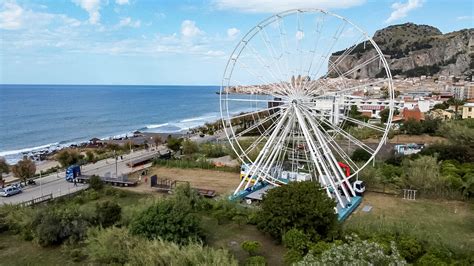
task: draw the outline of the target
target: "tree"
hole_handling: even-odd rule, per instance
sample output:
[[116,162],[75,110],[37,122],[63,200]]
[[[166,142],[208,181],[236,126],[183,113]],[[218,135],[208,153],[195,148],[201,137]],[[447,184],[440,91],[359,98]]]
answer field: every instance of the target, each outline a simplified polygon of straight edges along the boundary
[[[381,117],[381,122],[383,123],[387,123],[389,115],[390,109],[388,108],[386,108],[382,110],[379,113],[380,119]],[[398,115],[399,113],[400,112],[396,109],[393,111],[393,115]]]
[[258,216],[258,220],[257,227],[264,232],[268,233],[280,242],[283,234],[293,228],[298,229],[305,233],[312,241],[316,241],[320,239],[331,239],[337,235],[339,231],[339,223],[337,219],[337,215],[334,211],[336,204],[334,200],[329,198],[319,184],[308,181],[306,182],[291,182],[287,185],[271,189],[264,197],[261,203],[261,210]]
[[170,135],[167,139],[167,147],[172,150],[176,152],[180,150],[181,146],[182,139],[175,138]]
[[448,104],[444,102],[443,103],[439,103],[434,105],[433,108],[434,110],[439,109],[444,110],[448,108],[449,108],[449,104]]
[[98,224],[105,228],[113,225],[121,219],[121,211],[122,211],[121,207],[117,203],[110,201],[105,201],[96,204],[96,216]]
[[449,99],[446,102],[447,104],[452,105],[455,107],[455,118],[459,118],[458,113],[459,106],[460,106],[464,104],[464,101],[459,99],[457,99],[453,97]]
[[193,214],[190,206],[181,201],[167,200],[163,200],[156,203],[137,216],[131,225],[130,230],[133,234],[145,236],[149,239],[153,239],[160,238],[166,241],[171,241],[180,244],[185,244],[194,241],[200,241],[202,234],[199,219]]
[[419,135],[423,133],[423,125],[418,121],[412,118],[411,118],[406,121],[404,121],[401,127],[401,130],[410,135]]
[[0,182],[3,189],[4,185],[3,174],[9,174],[10,170],[10,168],[8,164],[4,158],[2,157],[0,157]]
[[199,149],[197,144],[194,142],[188,139],[185,139],[182,143],[182,148],[183,154],[190,155],[195,153],[198,152]]
[[26,184],[27,179],[33,177],[36,171],[36,166],[34,162],[25,156],[24,156],[22,160],[20,160],[17,164],[12,167],[12,171],[15,177],[22,179],[21,180]]
[[241,247],[244,251],[248,252],[250,256],[254,256],[260,250],[261,246],[260,242],[256,241],[245,241],[241,243]]
[[75,150],[71,149],[62,149],[56,156],[56,158],[61,165],[62,167],[66,168],[70,166],[71,165],[79,163],[83,156]]

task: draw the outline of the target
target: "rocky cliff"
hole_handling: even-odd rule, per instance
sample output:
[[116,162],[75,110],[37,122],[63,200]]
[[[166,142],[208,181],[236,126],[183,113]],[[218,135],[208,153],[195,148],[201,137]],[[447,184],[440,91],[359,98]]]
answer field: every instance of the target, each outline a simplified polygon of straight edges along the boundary
[[[460,77],[468,77],[473,74],[474,62],[474,29],[465,29],[458,31],[444,34],[438,29],[434,27],[426,25],[417,25],[410,22],[405,24],[395,25],[379,30],[374,34],[373,39],[380,48],[384,55],[391,69],[392,75],[404,75],[410,77],[425,75],[443,75],[447,76],[454,75]],[[376,55],[376,51],[370,42],[361,43],[354,47],[347,48],[348,51],[353,50],[348,54],[344,52],[345,50],[334,53],[330,56],[330,61],[334,62],[341,56],[347,55],[337,66],[339,73],[343,73],[364,62],[372,58]],[[350,78],[368,78],[381,77],[385,76],[385,71],[377,60],[350,74]],[[330,71],[328,76],[337,76],[336,71]]]

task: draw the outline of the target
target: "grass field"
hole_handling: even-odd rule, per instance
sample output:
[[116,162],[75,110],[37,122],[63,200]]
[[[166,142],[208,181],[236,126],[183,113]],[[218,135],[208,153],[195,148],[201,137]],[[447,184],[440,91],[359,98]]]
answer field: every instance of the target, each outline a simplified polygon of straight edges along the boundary
[[[446,247],[453,251],[465,253],[474,251],[474,204],[460,201],[433,200],[419,199],[412,201],[404,200],[400,198],[383,194],[375,193],[366,193],[363,202],[356,212],[345,222],[344,228],[357,231],[386,233],[391,232],[405,233],[413,236],[432,245]],[[371,211],[367,213],[361,210],[365,205],[369,205],[373,207]]]

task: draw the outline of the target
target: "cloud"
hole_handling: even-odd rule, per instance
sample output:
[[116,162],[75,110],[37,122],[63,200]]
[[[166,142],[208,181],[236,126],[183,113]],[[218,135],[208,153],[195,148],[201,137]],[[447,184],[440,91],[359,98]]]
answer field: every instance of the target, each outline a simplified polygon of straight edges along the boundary
[[127,17],[122,19],[119,21],[118,27],[130,27],[137,28],[141,26],[141,21],[139,20],[133,21],[131,17]]
[[76,19],[68,17],[67,15],[42,12],[38,12],[22,7],[14,2],[10,1],[4,3],[0,12],[0,29],[13,30],[17,30],[24,29],[32,31],[40,29],[45,27],[51,24],[61,27],[76,27],[82,24],[80,21]]
[[473,16],[459,16],[455,19],[458,20],[472,20],[473,18]]
[[188,20],[184,20],[181,25],[181,33],[183,37],[190,38],[203,34],[203,33],[196,25],[195,21]]
[[79,6],[83,9],[87,11],[89,15],[89,22],[92,24],[98,24],[100,20],[100,14],[99,9],[100,11],[101,0],[73,0],[74,3]]
[[299,7],[310,8],[321,8],[325,9],[338,8],[347,8],[363,4],[366,0],[295,0],[291,1],[287,0],[253,0],[249,1],[235,0],[214,0],[214,5],[219,9],[226,9],[237,10],[242,12],[255,13],[272,13],[279,12]]
[[423,3],[423,0],[409,0],[405,3],[398,2],[392,4],[391,7],[393,10],[389,18],[385,20],[385,23],[390,23],[394,21],[398,20],[407,16],[409,12],[415,9],[422,7]]
[[227,31],[227,37],[231,40],[235,39],[240,33],[240,30],[236,28],[229,28]]
[[129,0],[117,0],[114,2],[118,5],[123,5],[130,4]]
[[14,30],[17,29],[21,28],[22,24],[22,15],[24,12],[23,8],[13,2],[5,2],[2,7],[2,11],[0,13],[0,29]]

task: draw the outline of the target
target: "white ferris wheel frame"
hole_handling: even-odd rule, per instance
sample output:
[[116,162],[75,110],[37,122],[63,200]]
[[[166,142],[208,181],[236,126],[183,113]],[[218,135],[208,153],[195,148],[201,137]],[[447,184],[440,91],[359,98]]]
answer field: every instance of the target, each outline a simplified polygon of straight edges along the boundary
[[[228,60],[224,72],[220,93],[220,110],[224,131],[231,147],[243,164],[253,170],[258,176],[254,183],[263,179],[270,184],[277,185],[285,184],[269,173],[270,169],[277,159],[274,153],[277,148],[270,149],[264,146],[257,157],[256,161],[270,153],[270,160],[263,162],[259,161],[257,166],[250,158],[239,142],[231,120],[250,115],[254,116],[263,111],[278,110],[279,119],[277,124],[273,125],[271,131],[289,130],[290,117],[297,120],[309,146],[309,152],[316,167],[321,160],[321,167],[326,167],[325,173],[333,172],[342,174],[337,179],[328,178],[320,180],[322,186],[335,188],[341,186],[344,196],[348,197],[355,192],[349,187],[342,186],[343,183],[355,176],[373,160],[387,139],[393,116],[394,102],[394,93],[391,73],[387,62],[381,50],[375,42],[365,31],[342,16],[324,10],[313,8],[306,9],[294,9],[282,12],[267,18],[251,29],[247,33],[236,46]],[[339,78],[350,74],[358,69],[378,60],[382,64],[387,76],[382,82],[387,83],[389,101],[388,105],[389,113],[385,128],[346,117],[344,121],[351,122],[384,132],[380,139],[376,149],[372,149],[339,127],[332,124],[324,118],[324,113],[320,111],[321,121],[327,127],[331,127],[336,134],[346,136],[348,142],[352,141],[370,153],[371,157],[361,166],[353,170],[352,174],[346,177],[338,166],[331,148],[337,151],[335,138],[321,131],[318,121],[306,118],[314,115],[313,111],[319,111],[308,106],[309,102],[300,102],[300,108],[292,108],[291,97],[287,94],[291,88],[275,85],[282,94],[277,95],[282,100],[271,102],[280,102],[281,105],[235,116],[229,109],[229,101],[247,101],[243,99],[233,99],[228,97],[229,93],[225,88],[229,88],[233,72],[241,54],[248,46],[252,39],[269,25],[288,16],[303,13],[321,13],[343,21],[360,32],[364,42],[370,42],[377,52],[375,56],[344,73],[340,73],[337,66],[355,47],[357,43],[352,47],[346,49],[334,62],[328,61],[333,70],[337,72]],[[322,95],[313,95],[313,99],[341,95],[344,91],[355,90],[357,86],[347,88],[344,85],[343,90],[326,92]],[[278,144],[283,140],[275,138],[280,137],[286,137],[285,133],[280,136],[272,134],[266,141],[265,145]],[[243,180],[233,194],[237,194],[239,190],[249,188],[252,184],[251,180],[245,181]],[[322,164],[322,159],[332,162],[330,166]],[[380,82],[376,81],[361,86],[375,85]],[[265,119],[274,121],[274,113]],[[337,201],[342,202],[341,196],[336,192]],[[314,137],[318,140],[319,145],[312,144]],[[269,101],[253,99],[248,101],[262,102]],[[338,154],[343,157],[350,160],[347,154]],[[288,110],[282,113],[282,108]],[[259,79],[265,83],[265,79]],[[261,167],[265,170],[256,169]],[[320,67],[325,62],[321,62]]]

